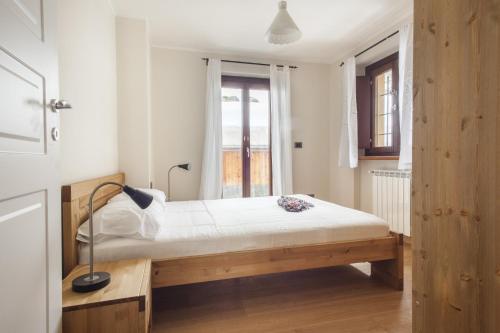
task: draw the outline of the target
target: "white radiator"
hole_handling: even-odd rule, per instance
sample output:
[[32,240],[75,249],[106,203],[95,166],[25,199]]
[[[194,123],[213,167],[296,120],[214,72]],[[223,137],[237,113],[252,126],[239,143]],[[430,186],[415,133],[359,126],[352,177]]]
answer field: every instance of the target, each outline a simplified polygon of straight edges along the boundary
[[411,236],[410,213],[411,171],[401,170],[373,170],[369,172],[372,174],[372,200],[373,213],[377,216],[381,217],[389,223],[391,231],[402,233],[407,236]]

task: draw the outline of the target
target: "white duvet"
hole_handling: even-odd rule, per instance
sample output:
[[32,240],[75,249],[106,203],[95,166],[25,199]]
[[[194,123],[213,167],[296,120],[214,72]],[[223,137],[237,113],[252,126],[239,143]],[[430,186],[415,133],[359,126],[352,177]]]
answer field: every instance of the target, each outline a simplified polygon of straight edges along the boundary
[[[95,261],[106,261],[130,258],[149,257],[153,259],[163,259],[238,251],[261,249],[373,238],[386,236],[389,232],[388,224],[383,220],[373,215],[302,195],[295,196],[312,203],[316,206],[300,213],[288,212],[277,205],[278,197],[267,197],[177,202],[165,202],[165,218],[161,231],[154,241],[122,238],[110,239],[95,245],[94,250]],[[81,245],[80,263],[88,263],[88,245]]]

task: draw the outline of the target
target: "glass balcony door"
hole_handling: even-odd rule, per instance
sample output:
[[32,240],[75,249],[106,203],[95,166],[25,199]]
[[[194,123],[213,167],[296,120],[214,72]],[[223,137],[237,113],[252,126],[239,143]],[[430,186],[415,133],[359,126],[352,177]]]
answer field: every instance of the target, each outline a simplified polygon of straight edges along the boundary
[[230,88],[222,87],[222,135],[223,157],[223,198],[235,198],[243,196],[243,148],[241,139],[243,135],[243,92],[241,88]]
[[249,106],[249,124],[250,168],[250,197],[271,195],[271,158],[270,135],[270,105],[269,90],[250,89],[249,92],[250,101]]
[[222,101],[223,154],[223,198],[264,196],[272,194],[270,130],[270,113],[269,80],[265,79],[223,76]]

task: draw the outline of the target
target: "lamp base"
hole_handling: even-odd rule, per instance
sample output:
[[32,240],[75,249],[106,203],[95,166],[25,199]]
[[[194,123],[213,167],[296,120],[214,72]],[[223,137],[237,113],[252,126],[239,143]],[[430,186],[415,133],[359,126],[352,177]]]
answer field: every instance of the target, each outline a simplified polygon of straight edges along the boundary
[[90,274],[85,274],[80,276],[76,278],[72,281],[72,290],[76,292],[88,292],[100,289],[108,285],[111,281],[111,277],[109,273],[105,272],[94,272],[92,281],[90,278]]

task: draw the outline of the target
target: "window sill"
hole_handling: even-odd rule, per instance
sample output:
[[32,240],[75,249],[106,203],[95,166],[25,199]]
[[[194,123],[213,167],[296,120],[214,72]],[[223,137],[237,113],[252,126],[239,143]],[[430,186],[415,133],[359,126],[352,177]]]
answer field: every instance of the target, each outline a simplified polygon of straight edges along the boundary
[[358,159],[361,160],[399,160],[399,156],[358,156]]

